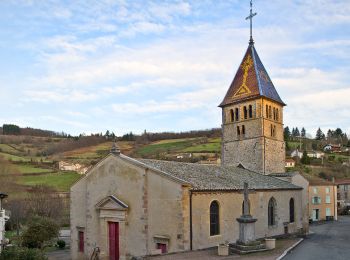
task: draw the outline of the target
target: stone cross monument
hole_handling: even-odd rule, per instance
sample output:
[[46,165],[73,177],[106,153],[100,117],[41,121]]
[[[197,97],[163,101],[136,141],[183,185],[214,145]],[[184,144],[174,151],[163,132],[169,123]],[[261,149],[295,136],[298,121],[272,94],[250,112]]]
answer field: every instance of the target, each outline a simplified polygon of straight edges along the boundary
[[255,241],[255,223],[257,220],[250,215],[249,200],[249,194],[248,183],[244,182],[244,198],[243,209],[243,213],[240,218],[236,218],[239,223],[239,238],[237,242],[237,243],[245,245]]

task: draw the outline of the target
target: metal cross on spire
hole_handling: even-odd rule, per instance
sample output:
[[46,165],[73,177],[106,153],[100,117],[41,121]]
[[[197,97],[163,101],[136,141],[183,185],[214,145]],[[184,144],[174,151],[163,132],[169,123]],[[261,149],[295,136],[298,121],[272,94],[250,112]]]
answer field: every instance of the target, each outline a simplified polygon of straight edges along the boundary
[[247,17],[246,18],[247,21],[249,18],[250,22],[250,39],[249,44],[254,44],[253,38],[252,35],[252,21],[253,17],[257,15],[256,11],[254,14],[252,10],[253,3],[252,5],[252,0],[250,0],[250,15]]

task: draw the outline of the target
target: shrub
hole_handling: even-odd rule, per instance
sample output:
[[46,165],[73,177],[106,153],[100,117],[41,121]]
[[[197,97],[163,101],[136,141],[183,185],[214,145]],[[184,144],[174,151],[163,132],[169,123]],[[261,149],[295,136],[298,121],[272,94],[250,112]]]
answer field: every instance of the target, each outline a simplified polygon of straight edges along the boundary
[[24,247],[8,247],[3,250],[0,255],[0,260],[10,260],[8,259],[15,260],[47,260],[47,258],[42,251],[41,251],[37,249],[32,249]]
[[66,243],[65,242],[64,240],[58,240],[57,242],[57,246],[61,249],[65,248]]
[[45,243],[58,236],[59,231],[59,227],[56,223],[56,222],[49,218],[37,217],[33,217],[35,218],[32,218],[28,225],[27,229],[23,232],[22,237],[22,245],[31,248],[43,248]]

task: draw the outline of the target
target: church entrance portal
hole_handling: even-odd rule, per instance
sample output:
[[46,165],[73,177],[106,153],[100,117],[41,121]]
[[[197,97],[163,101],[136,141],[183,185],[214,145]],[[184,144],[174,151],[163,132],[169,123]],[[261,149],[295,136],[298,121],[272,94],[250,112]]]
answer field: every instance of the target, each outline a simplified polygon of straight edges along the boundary
[[108,222],[108,226],[109,242],[109,259],[112,260],[119,260],[119,223],[117,222]]

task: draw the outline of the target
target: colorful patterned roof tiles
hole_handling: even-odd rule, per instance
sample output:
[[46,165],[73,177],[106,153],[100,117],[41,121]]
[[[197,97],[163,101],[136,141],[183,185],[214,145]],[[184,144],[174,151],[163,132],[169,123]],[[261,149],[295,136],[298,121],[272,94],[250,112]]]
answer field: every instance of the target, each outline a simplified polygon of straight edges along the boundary
[[218,106],[222,107],[231,104],[259,97],[265,97],[272,100],[277,102],[285,106],[285,104],[281,99],[274,86],[256,51],[254,45],[255,44],[250,44],[231,84],[222,103]]

